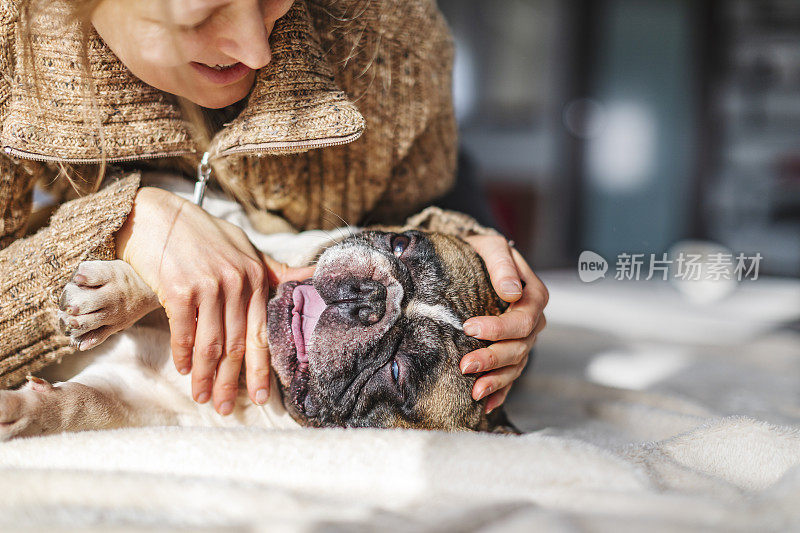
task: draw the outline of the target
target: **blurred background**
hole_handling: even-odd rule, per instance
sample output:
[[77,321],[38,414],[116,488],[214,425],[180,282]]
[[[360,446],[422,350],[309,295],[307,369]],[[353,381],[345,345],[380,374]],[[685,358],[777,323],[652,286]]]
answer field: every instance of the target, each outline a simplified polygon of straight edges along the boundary
[[444,0],[438,0],[458,43],[454,87],[462,146],[462,169],[474,174],[488,194],[496,222],[539,269],[575,267],[580,250],[591,249],[610,260],[621,252],[661,253],[683,238],[715,241],[735,252],[762,253],[761,273],[782,276],[800,276],[800,2],[796,0]]
[[[560,385],[557,393],[545,385],[549,376],[560,376],[564,384],[583,379],[606,386],[649,391],[693,399],[716,415],[743,414],[778,423],[800,424],[800,0],[439,0],[457,43],[454,92],[461,137],[460,179],[473,179],[488,199],[494,224],[511,237],[549,288],[548,326],[535,346],[536,365],[511,389],[510,412],[524,428],[551,427],[563,432],[581,426],[581,418],[598,416],[597,406],[583,405],[585,385]],[[618,254],[681,252],[762,254],[758,279],[685,282],[658,279],[616,280],[614,274]],[[587,283],[578,278],[578,257],[583,250],[595,251],[609,262],[606,278]],[[524,391],[539,394],[534,418],[520,420]],[[577,390],[574,420],[565,415],[563,400],[570,390]]]

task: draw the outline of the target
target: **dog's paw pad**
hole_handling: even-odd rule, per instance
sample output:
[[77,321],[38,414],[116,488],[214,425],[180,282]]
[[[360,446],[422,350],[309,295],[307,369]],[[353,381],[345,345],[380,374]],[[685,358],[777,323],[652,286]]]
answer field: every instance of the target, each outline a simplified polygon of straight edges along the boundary
[[61,296],[58,315],[59,325],[64,334],[69,336],[72,345],[84,351],[98,345],[104,341],[111,335],[128,327],[155,307],[157,302],[153,293],[126,262],[119,260],[112,261],[85,261],[79,265],[72,279],[65,287]]
[[110,325],[119,320],[117,316],[124,307],[125,292],[120,285],[125,278],[123,274],[127,264],[121,261],[85,261],[80,264],[71,280],[64,288],[59,303],[58,321],[61,331],[70,337],[73,346],[100,344],[111,333],[104,335],[91,335],[92,342],[86,342],[89,335]]
[[114,295],[109,285],[103,285],[92,287],[79,285],[71,280],[65,287],[59,302],[59,306],[60,310],[68,315],[76,316],[94,312],[104,308],[112,302]]
[[85,261],[80,263],[71,281],[81,287],[98,287],[107,283],[115,279],[119,267],[115,261]]
[[111,314],[106,308],[101,308],[100,310],[83,314],[73,315],[60,311],[58,313],[59,327],[63,333],[72,337],[76,338],[103,327],[112,323]]

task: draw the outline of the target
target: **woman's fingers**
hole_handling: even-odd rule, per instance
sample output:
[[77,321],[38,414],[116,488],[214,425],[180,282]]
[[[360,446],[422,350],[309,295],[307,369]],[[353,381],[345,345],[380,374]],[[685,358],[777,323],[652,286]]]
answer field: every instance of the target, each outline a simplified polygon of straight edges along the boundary
[[224,349],[223,308],[221,296],[218,292],[207,296],[202,302],[198,311],[197,328],[193,360],[192,379],[192,392],[194,400],[200,403],[205,403],[210,399],[216,371]]
[[254,284],[253,291],[247,311],[247,329],[245,363],[247,388],[251,400],[260,405],[265,404],[269,396],[269,386],[270,358],[267,339],[267,306],[268,290],[265,286],[265,280]]
[[506,386],[498,391],[491,394],[487,399],[485,406],[485,412],[488,414],[498,407],[503,404],[507,396],[511,389],[511,384]]
[[544,313],[542,313],[537,321],[532,335],[534,337],[531,341],[531,348],[535,340],[535,336],[539,334],[546,326],[547,322],[546,317]]
[[510,339],[524,338],[531,334],[535,326],[536,314],[536,307],[528,304],[523,295],[523,300],[517,302],[521,306],[510,308],[500,316],[472,317],[464,323],[464,332],[468,335],[485,340],[496,341]]
[[[204,403],[213,396],[216,409],[224,414],[232,410],[244,358],[250,397],[260,403],[266,402],[269,388],[269,358],[266,336],[266,312],[270,272],[264,261],[269,260],[255,249],[240,228],[214,217],[191,203],[163,190],[145,187],[137,193],[131,214],[116,235],[117,255],[126,260],[159,296],[170,318],[171,344],[176,368],[182,373],[192,373],[193,398]],[[309,271],[291,269],[272,260],[278,270],[277,281],[283,276],[310,277]]]
[[302,281],[312,277],[316,267],[315,266],[299,267],[291,267],[284,263],[277,261],[267,254],[262,254],[262,258],[267,268],[267,274],[269,285],[274,287],[281,283],[292,281]]
[[502,246],[493,238],[472,238],[467,239],[485,261],[495,290],[501,298],[508,301],[501,292],[498,279],[509,276],[508,267],[509,259],[522,283],[522,293],[501,316],[472,317],[464,323],[464,333],[485,340],[494,341],[488,347],[473,351],[463,357],[460,366],[462,373],[487,372],[476,380],[473,389],[473,399],[487,398],[486,413],[491,412],[503,403],[514,380],[518,378],[527,363],[529,354],[538,333],[544,329],[546,322],[543,312],[549,297],[548,291],[518,251],[506,245],[507,257],[503,254]]
[[473,236],[466,239],[481,257],[487,268],[493,288],[500,298],[507,302],[516,302],[522,295],[522,286],[519,274],[515,265],[508,242],[504,238],[497,236]]
[[462,358],[460,365],[462,373],[467,374],[471,373],[484,372],[508,366],[518,364],[523,361],[530,349],[530,345],[526,339],[519,339],[500,342],[492,344],[487,347],[479,349],[469,353]]
[[253,292],[247,314],[247,349],[245,357],[245,361],[247,388],[251,400],[258,404],[265,404],[269,398],[270,388],[270,357],[268,343],[267,314],[267,305],[270,286],[275,286],[281,283],[294,280],[303,281],[313,276],[315,267],[292,268],[285,264],[275,260],[267,254],[262,254],[261,257],[265,266],[263,273],[256,276],[251,276]]
[[527,263],[516,250],[512,250],[515,265],[522,274],[525,285],[522,296],[518,301],[510,305],[507,311],[499,316],[472,317],[464,323],[464,330],[466,334],[485,340],[496,341],[507,339],[524,338],[530,336],[538,326],[543,310],[547,303],[549,296],[547,290],[542,282],[531,270]]
[[542,319],[542,312],[544,308],[544,299],[536,292],[538,288],[526,286],[523,298],[511,306],[506,312],[499,316],[489,316],[473,317],[464,322],[464,333],[483,340],[496,341],[525,338],[533,334]]
[[171,336],[170,342],[173,359],[176,369],[182,374],[188,374],[192,369],[192,356],[195,339],[197,310],[193,299],[189,296],[181,298],[177,297],[165,298],[164,307],[168,317]]
[[225,349],[219,362],[213,386],[213,396],[215,408],[222,415],[229,415],[233,410],[239,387],[239,376],[245,356],[246,342],[246,311],[245,307],[250,293],[249,287],[238,286],[232,286],[230,280],[225,287],[225,305],[224,314],[225,320],[224,327]]
[[512,384],[515,379],[519,377],[525,366],[528,358],[527,354],[520,363],[515,365],[503,367],[485,374],[476,380],[473,387],[472,396],[476,401],[486,397]]

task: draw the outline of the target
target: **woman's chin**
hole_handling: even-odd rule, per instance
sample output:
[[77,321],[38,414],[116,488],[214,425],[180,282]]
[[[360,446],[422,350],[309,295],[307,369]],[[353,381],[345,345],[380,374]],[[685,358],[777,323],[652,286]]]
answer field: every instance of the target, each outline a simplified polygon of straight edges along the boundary
[[243,79],[233,84],[226,86],[219,86],[211,84],[206,81],[205,83],[200,82],[190,87],[180,96],[202,107],[210,109],[220,109],[238,102],[247,97],[254,83],[256,71],[252,71]]

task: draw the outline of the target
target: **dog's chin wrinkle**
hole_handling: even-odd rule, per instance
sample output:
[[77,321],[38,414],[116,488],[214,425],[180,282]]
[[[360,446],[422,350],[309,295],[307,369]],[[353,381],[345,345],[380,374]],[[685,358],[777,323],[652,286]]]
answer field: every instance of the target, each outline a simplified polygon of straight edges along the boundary
[[[371,372],[367,369],[359,373],[350,381],[338,400],[335,405],[344,406],[339,415],[332,408],[329,412],[333,415],[332,417],[338,425],[345,426],[352,416],[359,402],[360,397],[366,384],[375,376],[386,363],[386,360],[382,363],[377,365]],[[377,346],[373,351],[377,349]]]
[[372,373],[368,373],[366,377],[355,392],[352,398],[353,398],[350,407],[344,415],[343,420],[345,422],[351,418],[359,402],[362,393],[364,388],[369,381],[375,376],[382,366],[381,364],[380,366],[376,367]]
[[[403,339],[402,333],[395,336],[395,339],[386,339],[391,336],[389,331],[369,352],[366,356],[367,360],[377,359],[382,351],[386,351],[384,359],[377,363],[371,373],[368,368],[356,375],[346,388],[340,398],[339,405],[345,405],[345,398],[352,398],[349,406],[341,419],[342,426],[351,418],[358,404],[364,388],[370,381],[396,354]],[[363,380],[359,386],[354,384],[363,376],[367,376]],[[352,396],[348,394],[354,386],[358,387]]]

